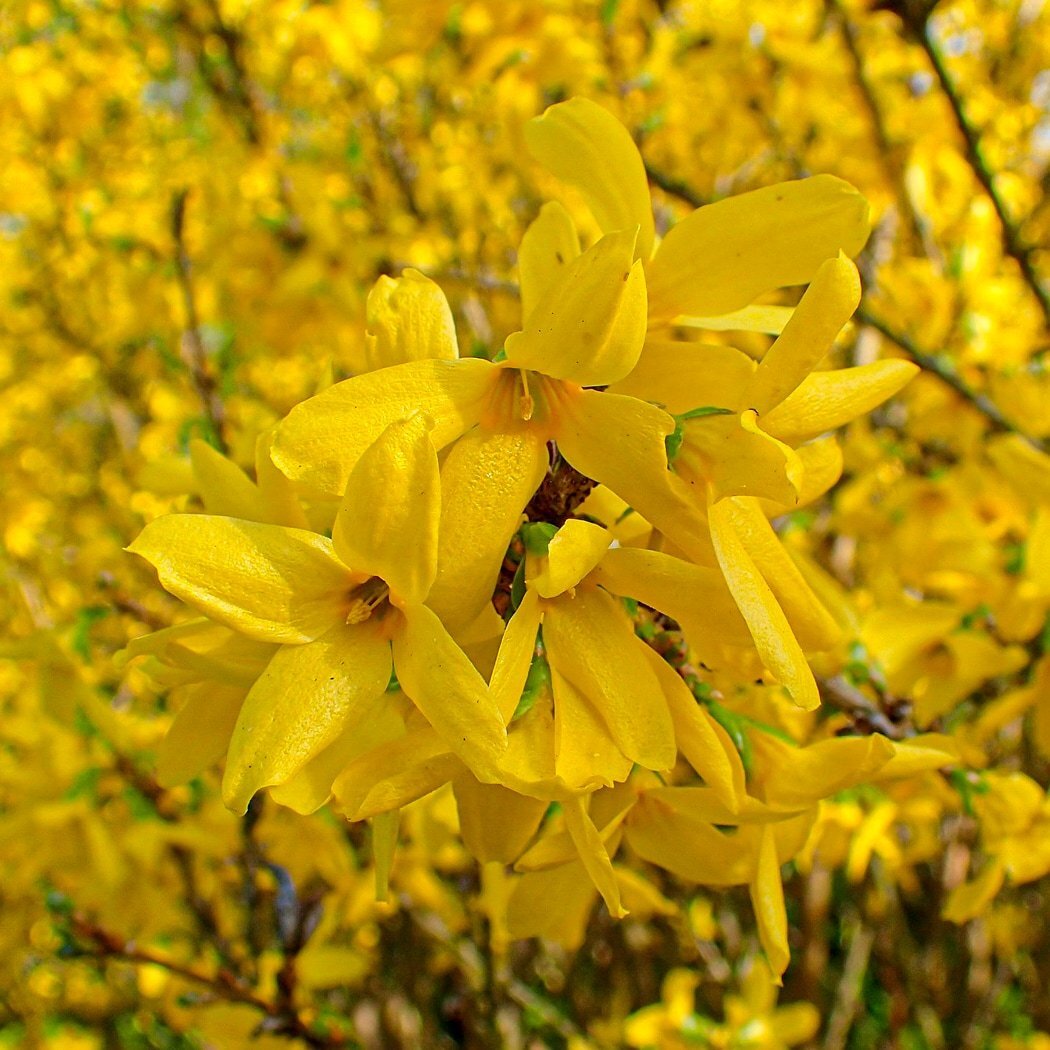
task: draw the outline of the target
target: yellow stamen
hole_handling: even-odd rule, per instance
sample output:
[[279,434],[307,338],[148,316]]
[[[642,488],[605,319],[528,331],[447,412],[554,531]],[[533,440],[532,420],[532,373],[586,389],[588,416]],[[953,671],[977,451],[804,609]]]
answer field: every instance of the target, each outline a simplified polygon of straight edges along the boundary
[[385,601],[389,593],[388,585],[380,577],[372,577],[365,582],[352,590],[349,596],[350,600],[346,617],[346,624],[351,625],[361,623],[369,619],[380,604]]
[[533,415],[535,406],[534,400],[529,389],[528,378],[528,372],[524,369],[519,369],[522,383],[523,391],[519,399],[519,406],[522,417],[526,422],[530,421]]

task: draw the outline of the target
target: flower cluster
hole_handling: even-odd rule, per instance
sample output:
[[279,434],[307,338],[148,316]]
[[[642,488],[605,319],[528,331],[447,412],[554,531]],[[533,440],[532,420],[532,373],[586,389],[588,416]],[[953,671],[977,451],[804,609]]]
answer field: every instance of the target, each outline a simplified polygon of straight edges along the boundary
[[[832,370],[818,368],[860,301],[855,256],[869,235],[867,203],[846,182],[824,175],[783,183],[703,206],[658,237],[642,161],[626,129],[599,105],[573,98],[529,123],[524,136],[533,157],[586,203],[601,236],[585,249],[567,208],[548,202],[527,230],[518,254],[522,323],[492,358],[460,355],[452,314],[438,285],[415,270],[379,281],[369,296],[363,371],[310,397],[259,438],[255,480],[201,441],[193,445],[193,468],[206,513],[165,515],[149,523],[130,549],[154,565],[163,586],[202,616],[133,641],[128,655],[149,656],[154,673],[185,700],[159,756],[162,781],[177,784],[226,754],[223,799],[238,813],[264,788],[278,802],[306,814],[328,803],[352,821],[372,819],[378,869],[389,872],[400,808],[451,781],[464,841],[478,859],[516,866],[503,917],[509,934],[577,942],[596,893],[615,917],[654,905],[657,889],[613,862],[621,845],[654,866],[707,886],[749,885],[770,970],[782,974],[789,958],[780,865],[802,852],[822,799],[849,786],[945,766],[956,754],[943,738],[918,736],[903,745],[879,736],[830,738],[801,749],[723,703],[722,683],[762,681],[778,704],[814,710],[820,695],[808,657],[839,660],[840,626],[821,600],[818,575],[784,548],[774,522],[820,499],[839,478],[843,459],[830,432],[899,392],[917,368],[897,359]],[[736,332],[772,338],[758,355],[733,345]],[[779,290],[805,285],[800,299]]]

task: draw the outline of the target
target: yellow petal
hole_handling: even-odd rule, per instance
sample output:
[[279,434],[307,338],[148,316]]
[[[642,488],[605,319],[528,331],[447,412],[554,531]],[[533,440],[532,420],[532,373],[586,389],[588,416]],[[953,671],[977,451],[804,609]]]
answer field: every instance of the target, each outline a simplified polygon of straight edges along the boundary
[[402,807],[433,791],[463,771],[463,764],[450,750],[447,743],[430,726],[403,734],[398,738],[366,751],[350,762],[333,783],[332,790],[338,809],[350,820],[361,820]]
[[608,111],[588,99],[577,97],[550,107],[543,115],[525,124],[525,141],[533,156],[556,177],[581,191],[603,232],[639,227],[638,258],[647,259],[652,251],[654,228],[648,183],[643,161],[627,129]]
[[943,918],[954,923],[963,924],[984,914],[1004,884],[1005,878],[1005,868],[1000,858],[992,858],[980,874],[972,881],[958,885],[950,893],[941,913]]
[[375,895],[377,901],[387,901],[389,896],[389,883],[397,844],[400,819],[400,809],[394,809],[378,814],[371,818],[372,848],[375,873]]
[[746,408],[747,392],[757,367],[756,363],[744,353],[730,346],[693,343],[649,337],[637,364],[629,375],[609,388],[611,393],[628,395],[662,405],[669,413],[680,414],[702,406],[736,409]]
[[260,434],[256,442],[255,459],[256,477],[264,514],[261,520],[294,528],[309,528],[309,521],[298,499],[294,484],[276,468],[271,458],[271,449],[274,437],[273,429]]
[[401,687],[456,754],[460,756],[479,778],[488,782],[496,782],[498,763],[507,746],[506,729],[494,699],[484,681],[434,613],[424,606],[408,606],[404,611],[404,624],[393,639],[394,667]]
[[490,688],[504,722],[509,724],[520,700],[535,651],[537,634],[541,620],[541,615],[538,596],[535,592],[528,592],[511,618],[503,635],[490,683]]
[[1034,447],[1020,435],[1014,434],[998,435],[987,443],[986,448],[989,456],[1009,483],[1026,498],[1040,504],[1050,504],[1050,456]]
[[800,645],[807,650],[820,651],[830,649],[840,642],[840,628],[813,592],[762,512],[756,499],[734,497],[723,502],[730,507],[728,515],[744,547],[772,591],[785,614]]
[[576,862],[520,876],[516,881],[507,904],[507,925],[511,938],[541,937],[558,943],[568,950],[573,950],[583,942],[587,921],[597,893],[582,863]]
[[720,316],[700,317],[684,315],[674,319],[675,327],[688,327],[711,331],[743,331],[777,335],[782,332],[793,312],[793,307],[759,304],[745,307]]
[[781,977],[790,961],[786,910],[780,873],[780,869],[773,829],[768,825],[763,828],[756,873],[750,884],[750,895],[757,922],[760,941],[775,982],[781,984]]
[[203,772],[226,752],[246,690],[235,686],[204,683],[185,687],[181,692],[186,698],[157,751],[157,781],[165,788],[188,782]]
[[333,528],[333,542],[336,553],[354,572],[381,577],[389,586],[394,602],[420,603],[425,599],[436,574],[441,495],[437,455],[429,436],[433,423],[420,412],[407,419],[390,424],[370,447],[364,451],[351,473]]
[[820,700],[815,681],[800,647],[782,610],[768,585],[749,555],[736,531],[730,499],[710,505],[708,513],[712,538],[719,562],[731,592],[750,630],[759,654],[766,666],[787,690],[797,705],[808,710],[818,707]]
[[762,426],[768,433],[790,444],[797,444],[839,427],[869,412],[903,388],[919,371],[917,365],[901,360],[884,360],[853,368],[811,373],[798,387],[773,409],[762,416]]
[[234,517],[254,521],[266,520],[265,511],[258,489],[239,466],[205,442],[195,439],[189,443],[190,458],[205,510],[208,514]]
[[441,522],[438,532],[438,573],[426,601],[453,632],[461,631],[491,601],[510,540],[520,524],[523,510],[547,472],[549,457],[545,440],[530,428],[504,432],[478,428],[461,438],[447,455],[441,469]]
[[500,785],[484,785],[468,773],[463,773],[453,783],[459,816],[461,836],[469,851],[479,862],[496,861],[506,864],[512,863],[521,853],[537,830],[548,807],[546,802],[523,796]]
[[604,719],[589,699],[552,668],[552,685],[554,700],[554,755],[556,777],[572,791],[589,791],[601,786],[609,786],[628,777],[633,763],[617,746]]
[[621,607],[605,592],[596,589],[579,592],[575,598],[552,602],[545,614],[543,632],[551,668],[579,689],[593,704],[608,727],[612,739],[626,756],[649,769],[662,770],[673,766],[676,752],[673,727],[660,687],[641,650],[644,646],[634,635],[632,625]]
[[315,533],[222,517],[180,514],[164,516],[148,524],[128,549],[153,564],[165,589],[233,629],[261,641],[299,643],[317,638],[340,620],[350,573],[334,554],[331,541]]
[[694,560],[702,564],[714,564],[705,521],[695,505],[688,485],[667,469],[665,438],[674,431],[674,421],[663,411],[636,398],[585,389],[560,401],[556,437],[560,452],[580,473],[605,485],[663,533]]
[[528,317],[533,309],[563,278],[565,268],[581,254],[578,235],[571,217],[560,203],[551,201],[543,205],[538,216],[526,230],[518,250],[518,263],[522,317]]
[[527,580],[544,599],[554,597],[572,589],[600,563],[612,541],[612,535],[602,527],[580,519],[572,519],[564,523],[550,542],[546,559],[541,559],[542,570],[534,577]]
[[760,504],[762,512],[766,517],[775,517],[794,509],[804,507],[819,499],[829,491],[841,477],[843,466],[843,454],[837,441],[832,435],[803,446],[795,451],[802,473],[796,502],[792,504],[762,500]]
[[842,251],[853,257],[864,244],[870,228],[867,203],[850,184],[827,174],[770,186],[701,207],[677,225],[664,238],[648,270],[650,318],[670,320],[682,314],[698,316],[722,315],[749,305],[761,293],[784,286],[809,282],[821,263]]
[[621,547],[608,552],[595,573],[593,579],[611,593],[633,598],[672,617],[679,623],[692,643],[701,647],[710,639],[736,646],[750,645],[751,637],[720,570],[695,565],[661,552]]
[[610,858],[603,841],[588,814],[584,800],[578,796],[563,802],[563,809],[566,825],[589,877],[599,891],[612,917],[619,920],[628,914],[621,904],[619,890]]
[[745,772],[740,756],[726,732],[695,699],[676,671],[652,649],[647,647],[649,662],[661,684],[673,721],[678,747],[693,768],[710,787],[715,796],[731,813],[737,811],[746,795]]
[[340,625],[318,640],[305,645],[281,647],[244,701],[231,741],[222,795],[227,807],[243,814],[252,796],[261,788],[287,780],[344,732],[367,719],[384,697],[391,670],[390,646],[368,624],[355,627]]
[[302,815],[310,815],[330,800],[334,781],[348,765],[361,755],[403,735],[404,723],[394,705],[383,701],[373,708],[366,719],[345,730],[331,743],[286,781],[269,789],[269,795],[279,805],[287,807]]
[[822,263],[785,328],[760,361],[749,395],[749,407],[762,415],[781,403],[810,373],[831,348],[839,332],[853,314],[860,300],[860,279],[855,265],[844,254]]
[[625,377],[637,363],[645,337],[646,323],[645,279],[641,263],[631,263],[636,235],[634,229],[607,234],[593,247],[575,259],[525,318],[523,330],[510,336],[505,345],[506,359],[512,367],[531,370],[586,386],[608,385]]
[[362,453],[391,424],[418,410],[435,420],[431,438],[438,450],[475,425],[492,380],[493,364],[477,358],[455,361],[427,360],[415,361],[360,375],[331,387],[294,407],[277,429],[272,454],[274,463],[288,476],[325,495],[342,497],[350,473]]
[[366,306],[367,330],[365,356],[366,368],[374,370],[411,361],[428,359],[454,361],[458,358],[455,324],[446,298],[439,286],[416,269],[405,269],[400,278],[380,277],[369,293]]
[[753,409],[738,415],[713,415],[686,421],[683,425],[683,442],[674,462],[676,473],[709,484],[712,498],[719,499],[735,495],[760,497],[792,506],[797,502],[803,476],[802,464],[794,450],[763,432]]

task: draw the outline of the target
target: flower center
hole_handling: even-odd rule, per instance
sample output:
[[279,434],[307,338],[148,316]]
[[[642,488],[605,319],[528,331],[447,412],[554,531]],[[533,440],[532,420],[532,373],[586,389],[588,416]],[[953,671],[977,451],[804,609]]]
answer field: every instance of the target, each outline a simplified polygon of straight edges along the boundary
[[346,623],[350,625],[362,623],[368,620],[379,608],[378,619],[385,615],[386,608],[380,609],[386,602],[389,596],[389,588],[385,581],[380,578],[374,576],[352,589],[348,596],[349,601],[346,618]]

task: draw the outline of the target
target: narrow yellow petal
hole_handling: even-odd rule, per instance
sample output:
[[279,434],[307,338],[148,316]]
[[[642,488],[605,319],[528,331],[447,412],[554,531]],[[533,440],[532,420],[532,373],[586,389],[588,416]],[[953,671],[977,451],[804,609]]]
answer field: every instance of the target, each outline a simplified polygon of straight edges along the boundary
[[583,941],[589,916],[597,893],[582,863],[577,862],[526,874],[516,880],[507,904],[507,928],[512,938],[540,937],[553,941],[570,951],[578,948]]
[[480,779],[490,783],[498,780],[497,765],[507,746],[506,728],[495,701],[484,681],[434,613],[424,606],[407,606],[404,611],[404,624],[393,639],[394,667],[402,689],[446,741]]
[[750,895],[758,926],[759,937],[776,984],[782,984],[781,978],[790,960],[788,941],[787,917],[773,828],[767,825],[763,828],[756,872],[750,884]]
[[674,431],[674,422],[667,413],[636,398],[585,389],[560,401],[556,439],[563,456],[582,474],[604,484],[699,564],[714,564],[706,526],[688,485],[667,469],[665,438]]
[[840,479],[843,467],[843,455],[835,436],[829,436],[805,445],[795,451],[801,470],[801,482],[795,503],[791,504],[764,500],[759,501],[764,516],[771,518],[808,505],[824,496]]
[[589,791],[601,786],[608,787],[627,778],[633,764],[614,742],[607,724],[590,700],[560,674],[552,668],[552,685],[554,700],[554,732],[553,736],[555,772],[560,781],[572,791]]
[[638,258],[647,259],[651,253],[654,237],[654,226],[647,177],[642,159],[627,129],[608,111],[588,99],[577,97],[550,107],[543,115],[525,124],[525,139],[530,152],[550,172],[582,193],[603,232],[639,227]]
[[535,651],[537,632],[542,621],[538,595],[528,591],[509,622],[502,638],[490,684],[491,691],[504,722],[509,724],[520,700]]
[[943,919],[961,925],[978,917],[986,912],[1004,884],[1006,872],[1003,862],[997,857],[991,859],[980,874],[970,882],[960,884],[951,890],[941,913]]
[[676,753],[673,725],[660,687],[642,652],[643,644],[634,635],[630,620],[617,602],[602,590],[590,589],[577,593],[576,597],[550,603],[544,618],[544,639],[551,668],[575,686],[592,702],[608,728],[612,739],[626,756],[649,769],[662,770],[672,767]]
[[839,427],[867,413],[901,390],[920,370],[913,363],[901,360],[884,360],[852,368],[812,373],[790,394],[774,408],[762,416],[762,426],[768,433],[790,444],[797,444]]
[[793,307],[759,304],[749,306],[720,316],[700,317],[684,315],[674,319],[675,327],[688,327],[711,331],[743,331],[777,335],[782,332],[793,312]]
[[708,317],[730,313],[750,304],[759,294],[776,288],[809,282],[823,261],[836,256],[840,250],[853,257],[864,244],[870,229],[867,202],[850,184],[827,174],[778,184],[702,206],[678,224],[665,236],[648,270],[651,319],[668,321],[682,314]]
[[528,583],[544,598],[554,597],[572,589],[598,565],[608,550],[613,537],[607,530],[593,523],[577,519],[569,519],[558,531],[549,544],[547,558],[541,560],[542,570],[533,578],[528,578]]
[[271,458],[271,450],[275,432],[271,429],[259,435],[256,442],[255,457],[256,478],[264,516],[259,520],[295,528],[309,529],[309,521],[298,499],[294,484],[275,466]]
[[407,419],[390,424],[370,447],[364,451],[351,473],[333,528],[333,542],[336,553],[354,572],[379,577],[389,585],[394,602],[420,603],[425,599],[436,574],[441,492],[437,455],[429,436],[433,422],[420,412]]
[[855,265],[844,254],[822,263],[785,328],[760,361],[749,395],[749,406],[761,415],[771,410],[799,386],[831,348],[839,332],[852,315],[860,301],[860,279]]
[[757,366],[751,358],[733,347],[654,338],[650,336],[646,341],[638,363],[629,375],[609,388],[610,393],[627,395],[662,405],[669,413],[680,414],[702,406],[736,409],[747,408],[747,393]]
[[523,510],[547,472],[549,457],[544,437],[527,428],[506,432],[478,428],[461,438],[447,454],[441,468],[441,522],[438,531],[438,573],[426,601],[453,633],[459,631],[475,619],[491,598],[511,539],[520,524]]
[[435,425],[430,438],[439,450],[476,424],[491,382],[494,365],[479,359],[448,361],[430,359],[410,362],[351,378],[335,385],[294,407],[277,429],[272,454],[274,463],[289,477],[301,482],[315,492],[341,498],[350,474],[360,455],[390,424],[418,410],[431,417]]
[[223,785],[223,799],[229,808],[242,813],[253,795],[261,788],[287,780],[345,731],[367,719],[376,706],[383,702],[391,670],[390,646],[368,625],[353,627],[339,625],[319,640],[304,645],[281,647],[246,698],[233,733]]
[[518,250],[518,263],[522,317],[528,317],[534,308],[563,278],[565,268],[581,254],[579,238],[571,217],[560,203],[552,201],[543,205],[538,216],[526,230]]
[[986,448],[988,455],[1005,478],[1022,495],[1039,504],[1050,504],[1050,456],[1034,447],[1018,434],[998,435],[987,443]]
[[730,499],[709,506],[708,514],[713,544],[730,590],[750,630],[757,649],[764,663],[787,690],[796,704],[805,709],[813,709],[819,706],[820,700],[815,680],[785,615],[765,580],[753,562],[736,531]]
[[599,891],[612,917],[619,920],[628,914],[621,904],[619,888],[608,852],[602,839],[587,813],[586,804],[582,798],[575,797],[562,803],[566,825],[589,877]]
[[389,897],[389,883],[397,845],[400,820],[400,809],[393,809],[377,815],[371,818],[372,848],[375,877],[375,895],[377,901],[386,901]]
[[637,363],[646,333],[646,299],[644,275],[641,263],[632,264],[635,235],[634,229],[608,234],[568,265],[558,281],[524,318],[523,330],[509,337],[505,345],[506,359],[513,367],[531,370],[586,386],[606,385],[626,377]]
[[546,802],[521,795],[502,786],[481,784],[469,773],[465,772],[452,783],[459,815],[461,837],[470,852],[479,862],[496,861],[506,864],[512,863],[522,852],[539,827],[548,806]]
[[265,511],[258,489],[239,466],[205,442],[195,439],[189,443],[190,460],[205,510],[208,514],[234,517],[254,521],[266,520]]
[[800,645],[808,651],[821,651],[833,648],[841,639],[841,629],[819,600],[780,541],[755,499],[735,497],[724,501],[728,506],[727,514],[737,535],[783,610]]
[[146,558],[157,570],[160,581],[167,591],[195,606],[210,617],[250,637],[269,642],[300,643],[317,638],[340,620],[349,578],[348,568],[336,557],[330,540],[315,533],[224,517],[180,514],[164,516],[148,524],[127,550]]
[[459,358],[455,325],[446,297],[438,285],[417,270],[409,268],[405,270],[400,278],[380,277],[369,293],[366,306],[367,333],[366,337],[365,364],[370,371],[411,361],[428,359],[453,361]]
[[608,552],[594,575],[594,580],[611,593],[632,598],[669,615],[681,625],[691,643],[701,648],[711,639],[734,646],[750,645],[751,639],[749,630],[734,601],[723,575],[718,569],[697,566],[661,552],[621,547]]
[[737,811],[746,795],[745,772],[740,756],[725,731],[694,698],[677,672],[653,650],[647,647],[648,658],[666,698],[674,726],[678,748],[720,801],[730,813]]
[[211,683],[199,683],[185,687],[179,691],[185,698],[157,752],[157,781],[165,788],[188,782],[203,772],[226,752],[246,692],[245,688]]

